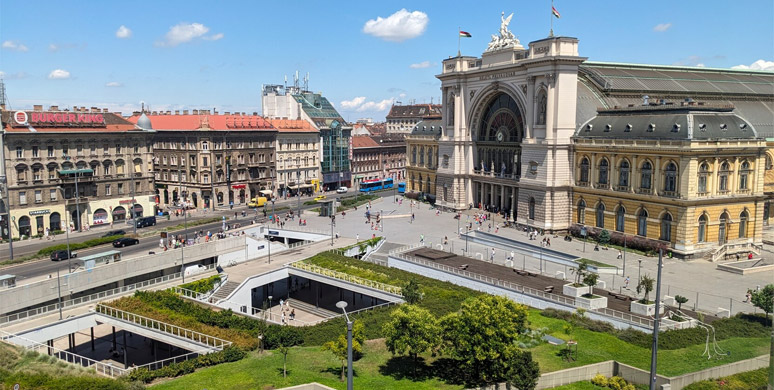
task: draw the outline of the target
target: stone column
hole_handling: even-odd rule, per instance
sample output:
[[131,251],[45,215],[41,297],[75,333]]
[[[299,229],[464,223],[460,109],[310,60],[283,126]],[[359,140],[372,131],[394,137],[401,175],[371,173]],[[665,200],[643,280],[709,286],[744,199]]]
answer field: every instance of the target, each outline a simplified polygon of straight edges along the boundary
[[525,114],[525,126],[524,130],[525,132],[524,137],[528,139],[533,138],[534,134],[534,128],[533,130],[534,120],[534,112],[536,112],[535,91],[535,76],[528,76],[527,79],[526,107],[530,107]]

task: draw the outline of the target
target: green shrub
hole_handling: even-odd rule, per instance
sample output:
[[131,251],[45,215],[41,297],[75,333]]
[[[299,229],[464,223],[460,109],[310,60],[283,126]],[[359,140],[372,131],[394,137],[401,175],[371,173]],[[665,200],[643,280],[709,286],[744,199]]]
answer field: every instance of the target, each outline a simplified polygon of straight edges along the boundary
[[216,284],[221,281],[221,275],[214,275],[208,278],[181,285],[180,287],[189,290],[199,293],[206,293],[212,290]]
[[167,377],[175,377],[188,374],[194,372],[197,368],[201,368],[229,362],[233,362],[243,359],[247,354],[245,351],[237,347],[231,346],[223,349],[223,350],[205,355],[201,355],[193,359],[188,360],[171,364],[156,370],[149,370],[146,368],[139,368],[132,371],[128,374],[128,379],[134,381],[139,381],[144,383],[148,383],[158,378]]
[[608,383],[608,379],[607,377],[603,375],[598,373],[591,379],[591,383],[597,386],[606,387],[607,387]]
[[[78,243],[71,243],[69,246],[71,251],[83,249],[105,244],[111,243],[122,236],[120,234],[115,236],[103,237],[93,239]],[[43,256],[48,256],[52,253],[56,251],[63,250],[67,250],[67,244],[59,244],[40,249],[36,254]]]

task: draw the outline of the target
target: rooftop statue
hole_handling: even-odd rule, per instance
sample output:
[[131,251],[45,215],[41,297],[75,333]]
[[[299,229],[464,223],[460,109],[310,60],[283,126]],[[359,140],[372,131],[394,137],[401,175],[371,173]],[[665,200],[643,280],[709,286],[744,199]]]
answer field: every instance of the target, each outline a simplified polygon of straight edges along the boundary
[[519,40],[512,33],[508,28],[508,26],[513,16],[513,12],[506,18],[503,11],[501,14],[501,25],[499,31],[499,35],[493,35],[486,52],[509,48],[523,48],[520,44]]

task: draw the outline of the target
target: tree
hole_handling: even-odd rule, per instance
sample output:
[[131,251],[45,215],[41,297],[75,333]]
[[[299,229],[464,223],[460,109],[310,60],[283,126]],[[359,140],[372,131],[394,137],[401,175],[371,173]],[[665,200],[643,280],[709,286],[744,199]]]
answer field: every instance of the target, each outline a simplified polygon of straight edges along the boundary
[[505,381],[520,390],[532,390],[536,387],[540,372],[538,363],[532,360],[531,352],[520,350],[514,346],[510,346],[504,352],[504,356],[503,360],[505,364]]
[[501,361],[505,350],[516,342],[518,336],[526,329],[528,312],[526,306],[514,302],[505,297],[488,295],[482,295],[477,297],[468,299],[462,303],[461,308],[458,312],[449,314],[441,319],[441,326],[443,330],[444,340],[441,350],[460,361],[460,366],[465,370],[470,381],[475,384],[490,384],[505,381],[505,373],[502,369]]
[[581,282],[586,274],[588,270],[589,263],[587,259],[582,259],[577,262],[578,265],[577,268],[571,268],[571,272],[575,272],[575,284],[574,282],[575,287],[579,287],[583,284]]
[[595,285],[596,285],[599,278],[599,274],[592,272],[586,272],[583,278],[583,284],[584,284],[590,287],[589,290],[589,294],[587,295],[593,295],[593,289]]
[[421,300],[423,295],[420,290],[418,285],[415,280],[410,280],[408,284],[401,289],[401,293],[405,301],[409,304],[413,305],[417,303]]
[[647,275],[643,275],[640,279],[636,288],[637,295],[644,292],[644,298],[640,302],[645,304],[649,303],[649,294],[653,289],[655,280]]
[[681,305],[687,302],[688,302],[689,299],[685,297],[680,295],[676,295],[674,299],[678,304],[678,310],[681,310]]
[[416,368],[417,355],[436,348],[440,342],[440,328],[437,320],[428,310],[412,305],[402,305],[392,311],[390,321],[384,324],[383,329],[386,338],[385,343],[389,351],[393,354],[407,354],[413,358]]
[[762,289],[757,291],[753,291],[751,295],[751,302],[757,307],[761,309],[766,313],[767,317],[770,313],[774,312],[774,284],[769,284]]
[[[332,352],[336,358],[340,359],[341,365],[341,380],[345,381],[345,370],[348,356],[348,346],[346,333],[341,335],[334,341],[330,341],[324,344],[322,348],[323,350]],[[361,321],[354,321],[353,326],[353,341],[352,343],[353,355],[362,353],[362,346],[365,340],[364,330],[364,326]]]
[[598,242],[601,244],[605,245],[609,243],[611,238],[609,230],[603,229],[599,234],[597,238]]
[[296,327],[288,326],[281,326],[277,331],[271,333],[273,340],[271,340],[271,344],[277,346],[277,350],[283,355],[283,377],[286,377],[286,366],[287,356],[291,347],[301,344],[303,339],[299,331]]

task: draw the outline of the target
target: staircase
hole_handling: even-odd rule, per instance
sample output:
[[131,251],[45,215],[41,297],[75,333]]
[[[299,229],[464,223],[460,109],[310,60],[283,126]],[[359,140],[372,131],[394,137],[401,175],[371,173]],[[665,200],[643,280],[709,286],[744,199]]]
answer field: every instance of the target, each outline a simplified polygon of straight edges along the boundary
[[294,308],[310,313],[322,318],[330,318],[339,315],[338,313],[321,308],[315,307],[315,305],[310,304],[291,298],[287,300],[289,302],[291,309]]
[[225,299],[235,290],[240,286],[240,283],[227,280],[225,284],[220,287],[211,297],[211,301],[216,302]]

